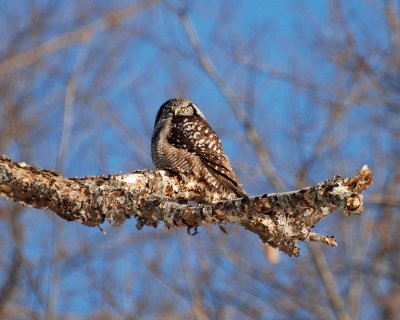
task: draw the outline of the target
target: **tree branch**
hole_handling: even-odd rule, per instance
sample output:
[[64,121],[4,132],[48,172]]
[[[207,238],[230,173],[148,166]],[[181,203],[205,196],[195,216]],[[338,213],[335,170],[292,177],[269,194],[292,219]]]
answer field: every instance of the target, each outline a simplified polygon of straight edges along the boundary
[[50,210],[67,221],[78,221],[87,226],[98,226],[106,220],[115,225],[119,225],[132,216],[137,218],[136,228],[141,229],[144,225],[156,227],[162,221],[167,228],[175,227],[190,227],[239,222],[247,229],[258,235],[262,241],[290,255],[299,256],[298,241],[314,241],[333,246],[337,244],[333,237],[320,235],[309,231],[317,222],[338,208],[346,215],[360,214],[363,210],[363,197],[362,192],[373,183],[372,173],[366,165],[351,177],[344,179],[337,175],[314,186],[291,192],[270,194],[235,200],[233,194],[222,194],[215,190],[210,190],[205,183],[193,177],[162,170],[145,170],[125,175],[112,175],[96,177],[73,178],[69,179],[55,172],[38,168],[21,162],[17,163],[4,156],[0,156],[0,195],[28,206]]
[[17,54],[1,62],[0,63],[0,75],[3,76],[15,70],[26,66],[35,62],[43,57],[61,49],[73,43],[81,42],[90,37],[95,33],[116,25],[125,19],[136,13],[141,9],[152,5],[159,1],[155,0],[150,1],[145,1],[120,9],[112,11],[101,17],[91,22],[76,29],[51,39],[44,43],[25,52]]

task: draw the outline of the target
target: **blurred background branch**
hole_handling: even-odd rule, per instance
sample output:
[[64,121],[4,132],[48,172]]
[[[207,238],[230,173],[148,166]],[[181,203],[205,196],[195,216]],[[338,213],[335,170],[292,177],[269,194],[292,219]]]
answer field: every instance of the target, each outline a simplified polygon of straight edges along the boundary
[[128,18],[135,14],[142,9],[150,6],[157,2],[156,0],[152,0],[150,1],[145,1],[117,10],[112,11],[90,23],[82,26],[76,29],[55,37],[33,48],[6,59],[0,63],[0,75],[4,76],[8,73],[12,72],[17,69],[22,68],[41,59],[45,56],[53,53],[67,46],[75,43],[84,42],[89,38],[93,37],[95,33],[100,32],[107,28],[116,28],[123,20]]

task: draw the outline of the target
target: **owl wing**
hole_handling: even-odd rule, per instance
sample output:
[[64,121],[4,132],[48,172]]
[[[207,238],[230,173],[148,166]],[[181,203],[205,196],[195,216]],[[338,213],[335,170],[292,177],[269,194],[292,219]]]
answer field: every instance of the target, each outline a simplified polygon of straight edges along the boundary
[[230,164],[229,160],[225,154],[220,140],[217,135],[203,118],[190,116],[181,116],[173,118],[171,130],[168,140],[170,144],[177,148],[182,148],[200,157],[201,161],[213,171],[221,175],[221,174],[231,181],[235,187],[240,186],[240,182],[234,173]]

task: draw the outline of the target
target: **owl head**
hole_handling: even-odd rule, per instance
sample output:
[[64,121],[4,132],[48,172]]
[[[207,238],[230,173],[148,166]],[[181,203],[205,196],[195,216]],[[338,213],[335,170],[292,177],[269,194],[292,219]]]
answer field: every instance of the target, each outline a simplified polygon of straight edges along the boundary
[[189,100],[185,98],[175,98],[169,100],[162,104],[157,114],[155,122],[155,127],[159,121],[167,119],[171,117],[188,116],[198,116],[204,119],[206,119],[200,110],[194,103]]

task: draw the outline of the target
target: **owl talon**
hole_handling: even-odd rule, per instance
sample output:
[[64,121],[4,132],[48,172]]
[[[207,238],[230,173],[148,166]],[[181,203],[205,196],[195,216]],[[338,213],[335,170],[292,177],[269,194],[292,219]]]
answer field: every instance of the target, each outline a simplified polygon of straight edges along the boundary
[[[187,230],[188,235],[195,236],[196,234],[200,234],[200,232],[198,230],[198,226],[194,226],[194,227],[189,226],[188,225]],[[190,230],[194,229],[194,231],[193,232]]]
[[220,229],[223,233],[227,234],[228,234],[228,233],[224,226],[220,225],[219,226]]

